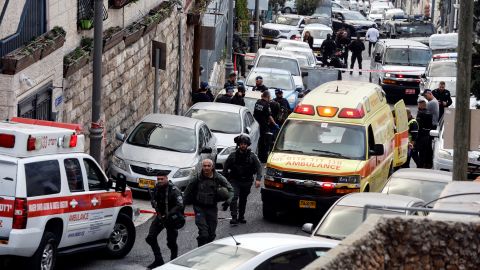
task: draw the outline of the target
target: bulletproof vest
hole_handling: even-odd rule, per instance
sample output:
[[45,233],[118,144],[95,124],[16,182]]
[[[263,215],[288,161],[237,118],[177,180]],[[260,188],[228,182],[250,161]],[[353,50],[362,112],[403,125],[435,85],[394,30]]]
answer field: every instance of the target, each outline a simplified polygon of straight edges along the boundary
[[215,205],[217,202],[215,198],[216,196],[216,181],[213,179],[205,179],[203,176],[198,183],[198,188],[196,198],[196,200],[199,204],[204,205]]
[[251,157],[251,153],[249,150],[248,152],[243,154],[239,153],[239,151],[235,151],[235,159],[231,170],[230,175],[233,180],[244,181],[253,181],[254,163]]

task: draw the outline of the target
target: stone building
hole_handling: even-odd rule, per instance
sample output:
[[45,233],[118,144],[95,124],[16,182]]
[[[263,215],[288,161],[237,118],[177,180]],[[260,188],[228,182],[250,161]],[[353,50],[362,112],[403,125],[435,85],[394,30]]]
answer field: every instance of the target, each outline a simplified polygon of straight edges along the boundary
[[[91,104],[93,75],[92,55],[83,43],[93,36],[93,8],[94,0],[0,0],[0,9],[5,15],[0,17],[0,54],[2,61],[0,79],[0,120],[16,116],[83,124],[86,135],[91,122]],[[154,69],[151,64],[151,50],[153,41],[166,43],[166,69],[160,71],[159,109],[161,113],[183,112],[189,106],[192,81],[192,62],[195,16],[189,16],[198,11],[197,3],[209,1],[115,0],[104,0],[104,44],[102,62],[102,89],[103,93],[102,110],[102,123],[105,128],[103,148],[106,158],[114,148],[114,135],[116,131],[130,130],[134,124],[148,114],[153,112]],[[47,55],[39,52],[38,57],[34,59],[40,38],[55,31],[57,25],[65,30],[65,42]],[[107,46],[108,32],[113,32],[112,27],[117,31],[125,31],[119,35],[112,35],[110,41],[118,37],[112,47]],[[17,58],[32,57],[33,61],[26,64]],[[26,48],[21,46],[34,39]],[[127,34],[138,31],[135,36]],[[179,60],[179,52],[184,56]],[[134,31],[127,32],[127,28]]]

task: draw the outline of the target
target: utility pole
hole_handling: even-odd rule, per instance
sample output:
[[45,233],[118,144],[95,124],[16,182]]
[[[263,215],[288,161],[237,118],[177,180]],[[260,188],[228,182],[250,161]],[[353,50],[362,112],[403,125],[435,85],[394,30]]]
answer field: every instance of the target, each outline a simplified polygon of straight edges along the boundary
[[472,53],[473,13],[474,6],[473,1],[466,1],[460,1],[459,19],[458,56],[457,62],[462,64],[457,66],[457,83],[456,88],[457,94],[455,106],[454,144],[453,167],[453,180],[462,181],[467,180],[468,156],[468,152],[470,144],[470,105],[471,71]]
[[448,10],[449,8],[448,19],[448,25],[449,33],[453,33],[454,31],[454,23],[455,13],[455,9],[454,4],[455,6],[455,0],[449,0],[449,5]]
[[94,5],[94,43],[93,50],[94,48],[93,63],[93,76],[92,101],[92,114],[91,125],[89,129],[90,135],[90,154],[101,166],[103,162],[101,159],[102,141],[104,128],[101,122],[102,100],[102,66],[103,20],[103,0],[95,0]]
[[233,72],[232,52],[233,34],[233,1],[235,0],[228,0],[228,16],[227,35],[226,56],[225,74],[225,78],[228,78],[229,74]]
[[259,38],[259,29],[260,25],[259,20],[259,0],[255,0],[255,13],[254,11],[255,19],[254,38],[253,47],[253,51],[255,54],[258,50]]

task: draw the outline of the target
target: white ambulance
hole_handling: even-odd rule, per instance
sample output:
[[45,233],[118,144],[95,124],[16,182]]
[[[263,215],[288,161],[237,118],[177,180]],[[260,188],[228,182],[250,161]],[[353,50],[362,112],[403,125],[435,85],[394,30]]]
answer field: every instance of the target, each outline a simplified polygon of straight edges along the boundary
[[116,188],[112,191],[112,183],[92,157],[84,153],[84,135],[80,134],[81,128],[77,125],[18,118],[8,121],[0,122],[0,256],[8,255],[28,257],[28,269],[54,269],[57,255],[72,253],[94,248],[101,248],[110,256],[116,258],[124,257],[132,249],[135,239],[135,229],[132,219],[133,215],[131,191],[125,188],[124,181],[118,178]]

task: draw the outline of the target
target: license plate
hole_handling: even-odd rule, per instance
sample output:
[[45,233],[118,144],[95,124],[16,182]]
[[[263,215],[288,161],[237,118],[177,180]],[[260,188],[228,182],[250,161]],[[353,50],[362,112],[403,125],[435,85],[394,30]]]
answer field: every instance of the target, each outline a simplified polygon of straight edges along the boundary
[[300,200],[299,203],[299,207],[302,208],[315,209],[316,207],[316,201],[304,200]]
[[405,94],[415,94],[415,89],[406,89],[405,92]]
[[149,188],[153,189],[155,186],[156,180],[147,179],[139,178],[138,182],[139,186],[139,187],[144,188]]
[[356,192],[359,192],[359,189],[357,188],[352,189],[348,188],[344,188],[342,189],[336,189],[336,193],[339,194],[344,194]]

